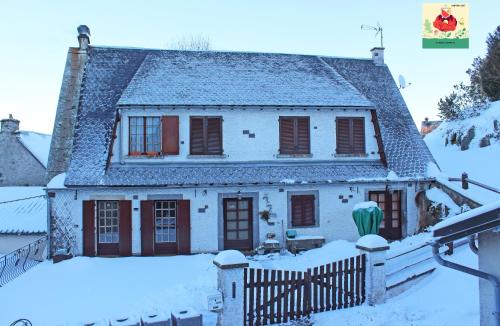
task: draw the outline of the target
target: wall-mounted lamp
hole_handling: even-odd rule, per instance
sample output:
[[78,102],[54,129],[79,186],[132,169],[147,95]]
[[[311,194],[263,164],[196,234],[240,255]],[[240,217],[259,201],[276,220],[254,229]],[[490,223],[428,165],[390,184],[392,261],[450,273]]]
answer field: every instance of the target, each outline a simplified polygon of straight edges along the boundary
[[237,199],[240,200],[242,199],[242,195],[240,189],[237,193]]

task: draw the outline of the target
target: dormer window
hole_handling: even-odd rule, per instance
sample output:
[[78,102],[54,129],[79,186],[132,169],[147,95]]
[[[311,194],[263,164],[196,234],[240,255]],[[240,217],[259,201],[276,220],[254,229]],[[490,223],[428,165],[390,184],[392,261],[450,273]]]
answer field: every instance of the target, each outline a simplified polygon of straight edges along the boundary
[[161,117],[129,117],[129,156],[138,156],[142,155],[155,156],[159,155],[161,151]]

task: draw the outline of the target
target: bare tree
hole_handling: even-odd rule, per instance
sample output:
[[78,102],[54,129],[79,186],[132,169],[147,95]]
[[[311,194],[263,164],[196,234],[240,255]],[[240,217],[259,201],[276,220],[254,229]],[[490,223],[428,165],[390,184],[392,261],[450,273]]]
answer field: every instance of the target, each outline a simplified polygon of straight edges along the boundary
[[180,50],[205,51],[211,51],[210,39],[206,36],[200,35],[192,35],[190,36],[185,36],[179,37],[169,43],[167,47],[171,49]]

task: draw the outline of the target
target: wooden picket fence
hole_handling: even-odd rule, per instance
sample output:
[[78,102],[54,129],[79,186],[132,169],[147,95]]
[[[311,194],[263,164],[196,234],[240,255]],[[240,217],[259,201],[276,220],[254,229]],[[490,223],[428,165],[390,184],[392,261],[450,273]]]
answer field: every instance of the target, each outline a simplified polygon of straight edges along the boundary
[[346,308],[362,304],[365,300],[365,270],[366,259],[365,255],[359,255],[310,269],[304,272],[299,271],[277,270],[249,268],[244,269],[244,315],[246,325],[263,325],[288,322],[290,320],[299,319],[313,313]]

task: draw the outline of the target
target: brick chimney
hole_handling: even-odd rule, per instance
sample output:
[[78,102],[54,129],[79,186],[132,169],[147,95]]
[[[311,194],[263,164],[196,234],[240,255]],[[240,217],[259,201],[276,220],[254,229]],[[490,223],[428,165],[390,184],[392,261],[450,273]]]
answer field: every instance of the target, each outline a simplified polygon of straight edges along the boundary
[[13,118],[12,114],[9,114],[9,118],[7,119],[3,119],[0,121],[1,123],[0,133],[14,133],[18,131],[20,122],[19,120]]
[[372,59],[375,65],[384,65],[384,49],[386,48],[380,47],[375,47],[370,50],[372,55]]
[[88,26],[84,25],[81,25],[77,27],[78,35],[79,49],[82,50],[87,50],[88,46],[90,43],[90,30]]

